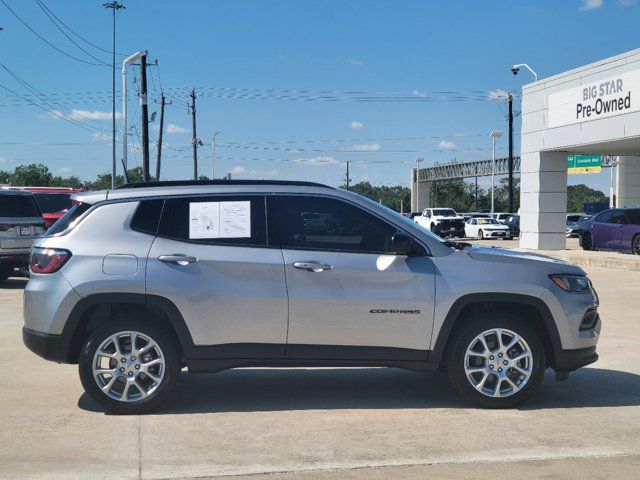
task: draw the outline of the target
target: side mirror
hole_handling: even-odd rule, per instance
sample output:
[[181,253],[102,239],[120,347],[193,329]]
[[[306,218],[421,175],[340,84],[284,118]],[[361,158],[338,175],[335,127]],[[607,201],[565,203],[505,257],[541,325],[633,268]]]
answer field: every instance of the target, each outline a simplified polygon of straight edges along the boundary
[[426,253],[423,247],[412,237],[402,232],[396,232],[392,238],[392,243],[391,247],[393,252],[399,255],[416,256],[425,256]]

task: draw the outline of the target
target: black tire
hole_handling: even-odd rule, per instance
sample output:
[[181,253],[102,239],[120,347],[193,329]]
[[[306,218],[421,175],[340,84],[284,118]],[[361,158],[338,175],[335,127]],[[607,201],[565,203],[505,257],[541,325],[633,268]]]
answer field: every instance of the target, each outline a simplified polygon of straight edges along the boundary
[[[449,346],[445,359],[447,375],[451,384],[464,400],[475,405],[486,408],[510,408],[526,400],[535,393],[542,381],[546,367],[545,350],[539,334],[522,319],[512,314],[496,312],[492,312],[478,315],[466,322],[464,326],[455,333]],[[467,349],[477,336],[486,331],[496,328],[507,329],[519,335],[530,348],[532,359],[530,376],[522,388],[518,391],[507,396],[499,397],[491,397],[475,389],[465,371],[465,356]],[[497,388],[504,384],[504,380],[500,380]],[[516,374],[515,370],[511,370],[510,375]]]
[[482,229],[479,229],[477,233],[477,239],[480,240],[484,239],[484,235]]
[[633,237],[632,242],[632,254],[636,255],[640,255],[640,234],[638,234]]
[[[85,342],[80,354],[79,363],[79,373],[82,384],[87,394],[107,412],[117,414],[139,414],[147,412],[161,404],[171,392],[174,387],[180,372],[180,359],[176,345],[169,335],[162,328],[140,319],[131,319],[129,320],[116,320],[103,325],[93,332]],[[101,344],[111,336],[122,331],[135,331],[152,339],[159,347],[164,357],[164,373],[157,387],[145,398],[126,402],[113,398],[102,391],[93,375],[93,362],[96,351]]]
[[591,234],[592,233],[587,232],[582,235],[582,239],[581,243],[582,243],[583,250],[589,251],[591,250],[595,250],[594,246],[593,245],[593,238]]

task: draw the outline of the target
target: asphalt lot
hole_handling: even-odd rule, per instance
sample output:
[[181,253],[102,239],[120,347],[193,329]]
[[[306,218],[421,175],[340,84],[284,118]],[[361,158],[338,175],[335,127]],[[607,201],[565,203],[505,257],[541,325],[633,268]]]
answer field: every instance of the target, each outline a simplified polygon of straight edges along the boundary
[[20,338],[23,279],[13,279],[0,286],[0,478],[104,479],[169,479],[232,476],[256,479],[451,479],[480,478],[497,475],[509,478],[640,478],[640,317],[639,313],[640,273],[592,267],[587,269],[600,295],[603,330],[599,347],[600,361],[571,375],[567,382],[556,383],[550,370],[536,398],[516,410],[490,411],[470,408],[458,399],[442,374],[410,372],[392,369],[242,369],[210,375],[183,375],[173,395],[160,412],[144,416],[119,417],[102,414],[83,392],[75,366],[54,364],[41,359],[25,349]]

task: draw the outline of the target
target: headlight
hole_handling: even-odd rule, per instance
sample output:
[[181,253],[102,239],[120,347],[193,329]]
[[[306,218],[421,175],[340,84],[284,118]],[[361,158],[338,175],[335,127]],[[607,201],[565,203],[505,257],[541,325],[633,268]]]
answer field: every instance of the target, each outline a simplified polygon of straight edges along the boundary
[[586,276],[582,275],[560,274],[553,274],[549,276],[554,283],[565,291],[574,292],[585,292],[591,290],[591,282]]

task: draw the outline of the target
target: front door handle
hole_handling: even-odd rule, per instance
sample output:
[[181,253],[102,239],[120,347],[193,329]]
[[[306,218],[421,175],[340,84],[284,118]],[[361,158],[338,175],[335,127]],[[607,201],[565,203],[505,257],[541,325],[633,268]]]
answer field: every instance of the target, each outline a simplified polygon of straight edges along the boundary
[[195,257],[189,256],[182,254],[172,254],[170,255],[160,255],[158,258],[161,262],[175,264],[183,266],[199,261]]
[[332,269],[331,265],[326,264],[317,262],[294,262],[292,267],[299,269],[317,273],[323,271]]

